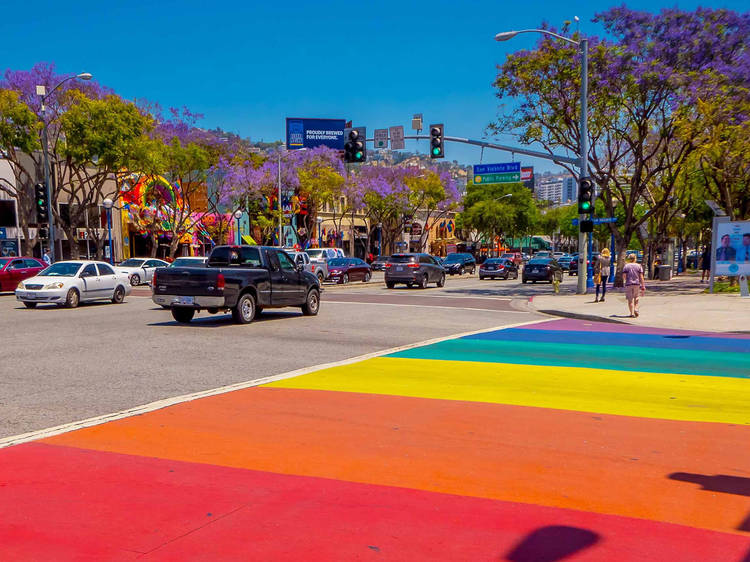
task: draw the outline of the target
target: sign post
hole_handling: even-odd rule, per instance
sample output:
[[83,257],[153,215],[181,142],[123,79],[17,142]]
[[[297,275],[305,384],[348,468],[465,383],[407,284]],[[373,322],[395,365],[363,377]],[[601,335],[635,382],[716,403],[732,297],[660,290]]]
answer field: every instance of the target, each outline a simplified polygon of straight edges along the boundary
[[388,129],[374,129],[374,148],[379,149],[388,149]]
[[401,150],[405,148],[404,134],[404,130],[403,126],[394,126],[389,128],[390,137],[392,150]]

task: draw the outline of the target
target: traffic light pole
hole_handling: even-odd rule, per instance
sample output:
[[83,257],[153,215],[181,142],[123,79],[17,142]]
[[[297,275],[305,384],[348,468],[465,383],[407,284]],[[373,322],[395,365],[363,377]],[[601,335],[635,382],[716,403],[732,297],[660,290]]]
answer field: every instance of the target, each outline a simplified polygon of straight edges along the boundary
[[[53,215],[52,196],[52,191],[50,179],[50,168],[48,150],[48,130],[46,116],[46,109],[43,102],[42,107],[43,130],[42,135],[43,139],[43,159],[45,183],[45,187],[48,204],[48,233],[49,238],[48,242],[50,259],[53,264],[56,261],[55,250],[55,235]],[[44,248],[39,249],[43,252]]]
[[[579,170],[580,178],[588,177],[588,141],[587,108],[588,70],[588,40],[584,38],[579,41],[579,47],[581,55],[581,84],[580,101],[581,109],[580,113]],[[585,234],[580,231],[582,220],[587,218],[583,215],[579,215],[579,254],[578,258],[579,262],[577,280],[577,294],[586,294],[588,286],[593,286],[593,271],[588,256],[590,248],[586,243]],[[585,276],[581,273],[585,270]]]

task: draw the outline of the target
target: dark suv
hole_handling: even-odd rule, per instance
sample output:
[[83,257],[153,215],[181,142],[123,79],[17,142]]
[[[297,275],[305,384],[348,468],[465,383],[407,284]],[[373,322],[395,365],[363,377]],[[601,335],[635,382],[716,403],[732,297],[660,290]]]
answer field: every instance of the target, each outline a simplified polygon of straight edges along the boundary
[[444,270],[451,275],[457,274],[462,275],[466,272],[474,274],[476,267],[476,260],[470,253],[452,253],[447,255],[443,263]]
[[392,254],[385,266],[385,278],[386,286],[390,289],[394,288],[396,283],[403,283],[410,287],[416,285],[424,290],[429,282],[435,282],[439,288],[445,285],[445,272],[442,266],[430,255],[421,253]]

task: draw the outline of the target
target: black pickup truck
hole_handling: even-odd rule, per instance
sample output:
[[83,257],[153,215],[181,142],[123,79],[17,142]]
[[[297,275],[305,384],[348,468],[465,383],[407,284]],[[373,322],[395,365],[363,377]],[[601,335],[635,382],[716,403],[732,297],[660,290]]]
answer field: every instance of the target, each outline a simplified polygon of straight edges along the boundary
[[321,288],[317,277],[296,265],[284,251],[273,247],[243,246],[216,246],[211,253],[206,267],[182,267],[160,268],[155,271],[152,282],[153,290],[152,300],[157,304],[170,309],[175,320],[182,323],[189,323],[197,312],[204,309],[213,314],[223,311],[230,311],[235,322],[243,324],[250,323],[258,312],[265,308],[300,307],[304,315],[316,315],[319,309]]

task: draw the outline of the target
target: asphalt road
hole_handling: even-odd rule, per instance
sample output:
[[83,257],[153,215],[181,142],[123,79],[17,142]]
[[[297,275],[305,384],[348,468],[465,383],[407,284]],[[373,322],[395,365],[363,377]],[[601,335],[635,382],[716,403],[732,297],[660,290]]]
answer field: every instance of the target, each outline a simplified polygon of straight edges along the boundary
[[[249,326],[232,325],[229,315],[199,314],[190,326],[176,324],[168,311],[155,306],[147,296],[148,288],[140,288],[121,305],[103,304],[84,305],[72,310],[41,306],[34,310],[27,310],[9,294],[0,295],[0,331],[4,343],[0,372],[0,437],[6,437],[118,411],[170,397],[248,381],[296,369],[341,360],[384,349],[463,332],[540,319],[522,305],[530,294],[551,292],[550,285],[522,285],[517,281],[495,281],[449,277],[445,288],[387,290],[380,282],[326,287],[319,317],[304,317],[295,309],[269,310]],[[574,285],[575,278],[565,282]]]

